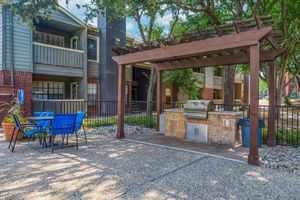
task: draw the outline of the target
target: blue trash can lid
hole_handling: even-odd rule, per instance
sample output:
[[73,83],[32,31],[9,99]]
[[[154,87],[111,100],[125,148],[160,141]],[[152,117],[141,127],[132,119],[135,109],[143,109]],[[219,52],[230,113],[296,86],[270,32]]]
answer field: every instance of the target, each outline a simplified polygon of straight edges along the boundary
[[[238,125],[248,127],[250,127],[250,118],[243,118],[238,121]],[[259,128],[264,128],[265,126],[264,120],[263,119],[259,119]]]

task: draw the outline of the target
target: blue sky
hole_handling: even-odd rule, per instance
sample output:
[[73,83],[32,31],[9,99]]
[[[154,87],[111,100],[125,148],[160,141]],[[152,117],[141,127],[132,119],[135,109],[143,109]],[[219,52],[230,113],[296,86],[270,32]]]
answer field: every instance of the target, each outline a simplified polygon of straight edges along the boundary
[[[60,5],[62,6],[78,18],[82,20],[85,18],[83,9],[78,9],[76,5],[77,4],[83,5],[83,4],[91,2],[90,1],[90,0],[72,1],[69,2],[71,3],[67,6],[65,3],[65,0],[60,0]],[[134,36],[132,37],[140,38],[139,32],[137,28],[137,26],[133,19],[128,19],[127,17],[126,23],[126,27],[127,35]],[[95,25],[93,26],[97,26],[97,19],[92,20],[94,21],[89,22],[89,23]]]
[[[76,5],[77,4],[82,5],[91,1],[89,0],[82,0],[74,1],[76,0],[71,0],[68,6],[66,6],[65,1],[66,0],[60,0],[60,5],[67,9],[67,10],[80,19],[83,20],[85,16],[84,15],[84,10],[82,9],[78,9]],[[135,23],[134,19],[127,18],[126,21],[126,29],[127,35],[132,36],[136,38],[140,38],[139,30],[138,30],[136,22]],[[163,17],[164,18],[158,17],[158,19],[157,20],[160,25],[167,27],[169,24],[170,20],[172,20],[172,18],[171,14],[168,14]],[[89,23],[92,24],[95,26],[97,26],[97,19],[96,19]],[[145,23],[147,23],[147,19],[144,19]]]

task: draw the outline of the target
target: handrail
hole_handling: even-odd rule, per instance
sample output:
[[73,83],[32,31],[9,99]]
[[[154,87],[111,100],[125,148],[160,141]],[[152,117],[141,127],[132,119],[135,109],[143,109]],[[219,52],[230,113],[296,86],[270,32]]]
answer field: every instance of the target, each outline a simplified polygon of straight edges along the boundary
[[53,45],[46,44],[37,42],[33,42],[34,45],[37,45],[47,47],[59,49],[70,51],[81,53],[84,53],[84,51],[82,50],[73,49],[69,48],[61,47]]

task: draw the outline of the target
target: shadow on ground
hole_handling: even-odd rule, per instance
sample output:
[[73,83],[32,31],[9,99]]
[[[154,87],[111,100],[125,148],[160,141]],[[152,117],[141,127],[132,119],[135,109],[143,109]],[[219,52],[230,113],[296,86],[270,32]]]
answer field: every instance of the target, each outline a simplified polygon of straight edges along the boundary
[[72,148],[58,150],[52,155],[50,149],[36,149],[36,143],[31,143],[29,147],[26,142],[18,143],[13,154],[7,148],[7,143],[0,141],[0,199],[162,199],[166,198],[185,199],[210,199],[223,198],[228,199],[271,198],[297,198],[300,187],[299,177],[295,175],[233,162],[186,152],[140,144],[127,141],[110,139],[102,136],[89,135],[87,144],[80,140],[80,149]]

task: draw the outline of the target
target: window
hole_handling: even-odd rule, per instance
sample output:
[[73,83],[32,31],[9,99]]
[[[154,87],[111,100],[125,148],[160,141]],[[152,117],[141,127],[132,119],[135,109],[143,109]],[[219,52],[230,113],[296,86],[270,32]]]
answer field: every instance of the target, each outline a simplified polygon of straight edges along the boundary
[[37,81],[33,81],[32,86],[33,84],[33,99],[63,99],[64,97],[64,82],[55,82]]
[[95,83],[88,83],[88,101],[96,101],[97,88],[97,84]]
[[40,43],[52,45],[57,46],[64,47],[65,45],[64,41],[64,37],[62,36],[51,34],[43,32],[35,31],[33,37],[34,42],[38,42]]
[[205,68],[203,67],[199,68],[193,68],[193,72],[198,73],[206,74],[205,73]]
[[216,99],[222,99],[223,94],[222,90],[216,89],[214,89],[213,98]]
[[98,57],[99,59],[99,39],[98,37],[94,37],[90,36],[88,37],[87,46],[88,52],[87,54],[88,60],[93,61],[99,62],[97,61],[99,61]]

